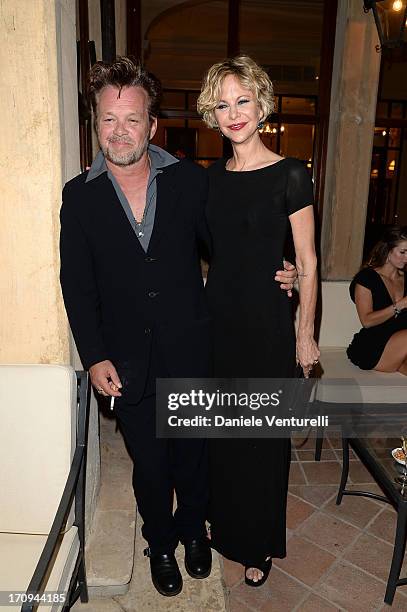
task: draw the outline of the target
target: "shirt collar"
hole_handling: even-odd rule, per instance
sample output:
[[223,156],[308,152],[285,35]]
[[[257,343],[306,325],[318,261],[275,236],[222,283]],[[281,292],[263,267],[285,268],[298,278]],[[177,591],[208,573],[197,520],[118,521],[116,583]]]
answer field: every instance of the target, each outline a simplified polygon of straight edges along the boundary
[[[179,162],[179,159],[178,159],[163,149],[155,145],[149,144],[148,150],[151,166],[150,174],[155,176],[164,168],[168,166]],[[89,182],[98,177],[108,170],[105,158],[103,152],[100,150],[96,156],[90,168],[85,183]]]

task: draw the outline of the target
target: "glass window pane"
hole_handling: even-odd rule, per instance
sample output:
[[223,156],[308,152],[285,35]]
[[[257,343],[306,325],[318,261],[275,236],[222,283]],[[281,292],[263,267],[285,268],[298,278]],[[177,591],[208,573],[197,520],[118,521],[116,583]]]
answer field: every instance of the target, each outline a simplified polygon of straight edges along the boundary
[[318,94],[319,82],[316,78],[319,74],[324,5],[323,0],[310,0],[298,2],[290,2],[278,0],[240,0],[240,47],[242,52],[254,57],[264,66],[270,68],[270,77],[275,83],[276,90],[280,93]]
[[208,128],[202,120],[188,120],[188,126],[197,130],[197,159],[207,160],[202,164],[206,167],[212,163],[210,160],[214,161],[222,156],[223,152],[223,140],[218,130]]
[[195,128],[185,127],[174,127],[166,127],[165,132],[165,147],[168,152],[177,157],[181,158],[195,159],[197,150],[197,131]]
[[373,143],[375,147],[383,147],[386,145],[387,129],[383,127],[375,127],[374,132],[374,143]]
[[310,98],[290,97],[282,96],[282,108],[281,110],[283,113],[298,114],[315,115],[316,110],[315,108],[316,104],[314,99]]
[[188,92],[188,109],[196,111],[197,105],[197,101],[199,94],[199,92]]
[[397,183],[398,163],[399,151],[390,150],[387,152],[386,169],[386,201],[385,216],[384,223],[394,223],[394,215],[397,211],[395,206],[396,200]]
[[[382,0],[376,3],[378,16],[381,23],[384,35],[389,40],[397,40],[400,34],[400,29],[402,22],[404,19],[404,9],[403,2],[399,0],[397,3],[393,0]],[[400,5],[396,8],[396,4]]]
[[[368,229],[371,234],[373,228],[368,225],[375,226],[392,223],[394,222],[394,216],[396,212],[395,201],[398,167],[399,152],[394,150],[387,150],[383,149],[374,153],[372,157],[371,175],[367,216]],[[367,241],[370,249],[372,245],[369,236],[365,237],[365,254],[368,249]]]
[[[161,79],[165,87],[178,87],[188,89],[198,87],[205,71],[216,61],[227,55],[228,11],[228,0],[191,2],[168,0],[141,0],[141,13],[143,21],[144,63],[146,68]],[[125,4],[124,0],[119,4]]]
[[400,145],[400,140],[401,132],[400,128],[390,128],[389,131],[389,147],[399,147]]
[[266,122],[260,132],[261,139],[267,148],[277,153],[277,149],[278,145],[277,142],[278,124],[274,123]]
[[378,154],[373,154],[372,158],[371,171],[371,179],[377,179],[379,175],[380,163],[380,155]]
[[399,151],[389,150],[387,154],[386,174],[386,178],[392,180],[396,177]]
[[169,91],[164,91],[161,105],[162,109],[185,109],[185,94],[181,91],[177,92]]
[[203,128],[198,131],[198,157],[202,157],[217,158],[222,157],[222,150],[223,146],[222,139],[219,133],[216,132],[207,128]]
[[188,127],[198,128],[199,129],[204,128],[209,130],[209,129],[215,133],[219,133],[217,130],[208,128],[204,122],[200,119],[188,119]]
[[151,142],[155,145],[159,146],[166,149],[166,127],[176,127],[180,128],[184,127],[185,122],[181,119],[166,119],[162,118],[164,119],[159,119],[158,124],[157,130],[155,135]]
[[279,154],[285,157],[290,156],[306,162],[308,164],[312,164],[314,133],[315,129],[314,125],[302,124],[283,124],[280,129],[280,149]]
[[391,117],[394,118],[402,118],[403,116],[403,103],[401,102],[393,102],[391,106]]
[[376,112],[376,116],[379,117],[388,117],[388,103],[386,102],[378,102],[377,105]]

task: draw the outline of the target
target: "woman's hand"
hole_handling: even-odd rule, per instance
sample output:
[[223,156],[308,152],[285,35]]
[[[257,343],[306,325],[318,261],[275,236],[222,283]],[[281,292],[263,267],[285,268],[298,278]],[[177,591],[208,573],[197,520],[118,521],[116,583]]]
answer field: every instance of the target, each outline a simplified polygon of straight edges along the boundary
[[311,335],[299,334],[298,333],[296,347],[296,355],[297,361],[301,366],[304,373],[304,377],[308,378],[313,368],[319,360],[320,352],[314,339]]
[[407,308],[407,296],[404,297],[396,302],[395,305],[397,309],[402,310]]

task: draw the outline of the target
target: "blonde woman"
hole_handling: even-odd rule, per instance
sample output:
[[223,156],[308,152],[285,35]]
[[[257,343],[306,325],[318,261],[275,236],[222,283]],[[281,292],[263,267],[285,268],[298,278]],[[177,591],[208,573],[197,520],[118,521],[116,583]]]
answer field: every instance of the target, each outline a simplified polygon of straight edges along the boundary
[[[273,110],[273,87],[268,75],[249,57],[241,56],[214,65],[208,70],[198,101],[198,109],[208,126],[219,130],[232,143],[233,155],[229,160],[222,159],[210,167],[207,217],[213,240],[213,254],[207,282],[207,295],[214,324],[214,349],[215,377],[293,377],[298,361],[307,377],[320,355],[313,336],[317,286],[312,183],[302,163],[295,159],[282,157],[265,147],[259,135],[259,128]],[[274,557],[282,558],[286,555],[285,521],[290,452],[290,442],[286,439],[222,439],[210,441],[211,498],[210,513],[212,546],[223,555],[245,566],[245,582],[251,586],[260,586],[267,578]],[[293,236],[300,289],[300,321],[296,339],[289,298],[273,281],[276,270],[281,268],[285,239],[290,224]]]

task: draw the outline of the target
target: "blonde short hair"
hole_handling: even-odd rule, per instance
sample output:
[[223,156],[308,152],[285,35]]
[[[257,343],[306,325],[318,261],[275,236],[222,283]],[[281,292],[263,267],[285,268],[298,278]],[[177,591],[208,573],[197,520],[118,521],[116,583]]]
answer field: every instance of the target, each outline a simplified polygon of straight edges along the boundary
[[248,56],[241,55],[234,58],[230,59],[214,64],[208,71],[203,80],[201,91],[197,103],[197,110],[203,117],[203,119],[208,126],[213,128],[217,126],[214,111],[219,100],[220,94],[220,88],[225,77],[229,75],[234,75],[239,79],[242,85],[254,93],[258,103],[262,111],[264,121],[274,110],[274,94],[272,82],[266,72]]

